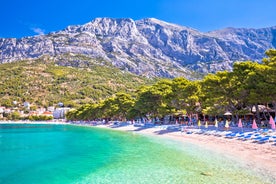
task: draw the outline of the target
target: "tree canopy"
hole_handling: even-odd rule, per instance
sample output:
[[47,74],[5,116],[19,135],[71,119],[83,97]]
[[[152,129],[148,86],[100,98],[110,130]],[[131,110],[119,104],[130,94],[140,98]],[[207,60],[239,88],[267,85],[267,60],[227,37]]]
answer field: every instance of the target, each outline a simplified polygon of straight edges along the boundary
[[88,114],[92,118],[101,118],[120,119],[146,117],[146,118],[163,117],[166,115],[180,112],[188,115],[200,113],[211,115],[223,115],[227,110],[237,115],[242,115],[250,112],[253,106],[258,106],[259,104],[270,105],[276,110],[276,50],[268,50],[266,53],[268,57],[263,59],[263,63],[251,62],[253,61],[236,62],[233,67],[233,71],[222,71],[215,74],[209,74],[199,81],[190,81],[182,77],[171,79],[162,79],[150,86],[142,86],[137,90],[131,93],[117,93],[112,98],[108,98],[96,104],[87,105],[90,112],[87,112],[85,106],[69,113],[67,119],[82,119],[82,113]]

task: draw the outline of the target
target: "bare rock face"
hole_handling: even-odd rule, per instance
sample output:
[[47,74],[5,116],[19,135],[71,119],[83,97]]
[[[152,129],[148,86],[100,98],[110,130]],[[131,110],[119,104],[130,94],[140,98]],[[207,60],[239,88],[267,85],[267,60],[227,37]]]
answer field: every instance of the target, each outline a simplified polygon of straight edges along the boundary
[[261,29],[242,29],[228,28],[221,30],[204,33],[198,31],[190,28],[168,23],[152,18],[144,19],[136,21],[129,19],[96,18],[92,21],[84,25],[70,26],[63,30],[45,35],[21,38],[19,39],[11,38],[5,39],[0,37],[0,63],[4,63],[33,58],[38,58],[45,55],[52,56],[58,56],[64,54],[80,54],[92,58],[99,58],[106,61],[119,68],[136,74],[151,77],[171,77],[184,76],[190,79],[194,71],[204,73],[215,72],[221,70],[231,70],[234,62],[248,60],[259,61],[265,56],[264,54],[267,49],[276,48],[276,27],[265,28]]

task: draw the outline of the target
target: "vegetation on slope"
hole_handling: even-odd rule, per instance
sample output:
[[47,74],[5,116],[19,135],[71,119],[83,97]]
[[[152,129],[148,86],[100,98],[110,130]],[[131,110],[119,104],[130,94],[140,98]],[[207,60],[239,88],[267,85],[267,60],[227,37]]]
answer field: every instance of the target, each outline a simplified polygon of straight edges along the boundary
[[79,55],[74,56],[64,55],[53,58],[45,57],[34,60],[22,61],[14,63],[0,64],[0,105],[8,107],[13,106],[13,102],[16,101],[21,104],[26,101],[37,106],[50,106],[61,102],[66,106],[77,106],[107,98],[120,91],[125,92],[130,92],[137,88],[138,86],[151,83],[151,80],[122,71],[105,63],[100,59],[95,60]]

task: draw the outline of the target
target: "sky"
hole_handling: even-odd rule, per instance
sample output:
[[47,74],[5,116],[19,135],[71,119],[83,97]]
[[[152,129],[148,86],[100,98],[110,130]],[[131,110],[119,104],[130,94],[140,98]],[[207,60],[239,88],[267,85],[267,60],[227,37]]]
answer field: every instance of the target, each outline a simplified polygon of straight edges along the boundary
[[29,0],[8,0],[1,2],[0,21],[0,38],[7,38],[13,37],[17,38],[42,34],[45,34],[63,29],[70,25],[79,25],[84,24],[98,17],[123,18],[131,18],[135,20],[146,18],[156,18],[168,22],[184,26],[191,27],[200,31],[205,32],[229,27],[244,28],[260,28],[276,26],[276,13],[275,9],[276,5],[276,0],[79,0],[75,1],[69,0],[49,0],[45,1]]

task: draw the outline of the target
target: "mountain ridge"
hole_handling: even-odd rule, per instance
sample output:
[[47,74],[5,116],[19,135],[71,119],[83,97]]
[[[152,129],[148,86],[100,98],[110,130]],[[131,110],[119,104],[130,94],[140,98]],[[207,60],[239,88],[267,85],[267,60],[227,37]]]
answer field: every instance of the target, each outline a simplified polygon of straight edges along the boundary
[[119,19],[104,17],[106,18],[97,18],[83,25],[75,25],[69,26],[62,30],[43,35],[19,38],[0,38],[0,63],[12,62],[20,60],[38,58],[45,55],[56,56],[68,53],[85,55],[91,58],[100,58],[107,61],[116,67],[139,75],[150,77],[167,77],[171,78],[181,76],[185,76],[190,79],[193,72],[208,73],[223,70],[231,70],[234,62],[247,60],[260,61],[265,55],[265,51],[276,46],[276,26],[256,29],[250,28],[227,28],[220,30],[205,32],[201,32],[195,29],[170,23],[153,18],[147,18],[135,21],[129,18],[123,18]]

